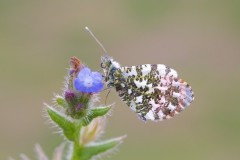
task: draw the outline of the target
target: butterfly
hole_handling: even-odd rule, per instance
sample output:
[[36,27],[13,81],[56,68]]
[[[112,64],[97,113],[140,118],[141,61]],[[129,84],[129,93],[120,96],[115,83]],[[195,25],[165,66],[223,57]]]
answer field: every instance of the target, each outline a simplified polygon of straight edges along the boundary
[[[127,67],[121,67],[119,63],[106,55],[101,57],[101,67],[103,70],[106,84],[109,88],[114,87],[123,101],[135,112],[136,112],[141,119],[145,121],[148,120],[157,121],[171,118],[185,109],[185,107],[189,106],[194,99],[194,94],[189,84],[183,80],[179,78],[177,72],[173,69],[163,64],[145,64],[137,66]],[[104,47],[87,26],[85,28],[91,35],[96,41],[106,54],[107,52]]]
[[115,61],[109,56],[101,56],[101,66],[103,70],[106,83],[108,87],[114,87],[123,101],[135,112],[136,112],[141,119],[145,121],[148,120],[157,121],[171,118],[175,115],[181,112],[185,107],[189,106],[194,99],[194,94],[189,84],[183,80],[179,78],[177,73],[174,69],[170,68],[165,65],[161,64],[145,64],[137,66],[127,67],[121,67],[119,63]]

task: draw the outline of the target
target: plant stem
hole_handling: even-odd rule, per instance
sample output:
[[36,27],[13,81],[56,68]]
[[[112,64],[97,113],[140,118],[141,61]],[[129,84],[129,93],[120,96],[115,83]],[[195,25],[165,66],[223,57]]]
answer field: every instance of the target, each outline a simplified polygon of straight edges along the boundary
[[79,145],[80,144],[75,142],[71,145],[73,145],[73,148],[71,160],[82,160],[80,158],[82,147]]
[[83,148],[81,144],[80,143],[80,133],[82,125],[82,124],[81,120],[77,120],[79,121],[75,121],[75,130],[76,128],[75,132],[76,131],[74,136],[74,140],[72,144],[73,146],[72,155],[71,160],[81,160],[80,157],[82,149]]

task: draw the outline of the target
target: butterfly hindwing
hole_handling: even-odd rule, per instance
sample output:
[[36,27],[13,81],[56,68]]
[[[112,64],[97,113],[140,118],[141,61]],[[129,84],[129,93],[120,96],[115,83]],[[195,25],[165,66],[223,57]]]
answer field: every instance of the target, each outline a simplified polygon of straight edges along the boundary
[[144,65],[135,66],[129,67],[121,67],[117,69],[114,73],[114,85],[119,95],[122,99],[132,110],[138,114],[141,119],[146,120],[161,120],[170,118],[181,111],[193,101],[193,93],[190,86],[183,80],[179,79],[176,71],[162,64],[146,64]]
[[180,112],[194,100],[193,92],[190,86],[183,80],[179,78],[176,71],[162,64],[146,64],[137,66],[127,67],[121,67],[119,63],[115,61],[110,57],[106,55],[101,57],[101,67],[103,68],[106,85],[109,87],[114,87],[122,99],[132,110],[138,114],[141,119],[146,120],[152,120],[154,121],[167,119],[172,117],[176,114]]

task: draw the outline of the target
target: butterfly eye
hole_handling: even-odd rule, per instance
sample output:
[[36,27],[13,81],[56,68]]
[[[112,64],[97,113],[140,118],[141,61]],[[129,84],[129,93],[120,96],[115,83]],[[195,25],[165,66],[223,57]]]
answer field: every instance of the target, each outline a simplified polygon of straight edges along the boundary
[[101,63],[101,68],[104,68],[102,69],[106,68],[106,65],[104,63]]

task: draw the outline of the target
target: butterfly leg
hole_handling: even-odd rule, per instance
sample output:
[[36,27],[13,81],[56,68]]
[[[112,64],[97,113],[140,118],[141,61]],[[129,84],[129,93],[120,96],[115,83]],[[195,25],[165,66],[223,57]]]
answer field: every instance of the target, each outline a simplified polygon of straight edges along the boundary
[[110,93],[111,89],[112,88],[107,88],[109,89],[105,99],[105,104],[106,106],[107,99]]

